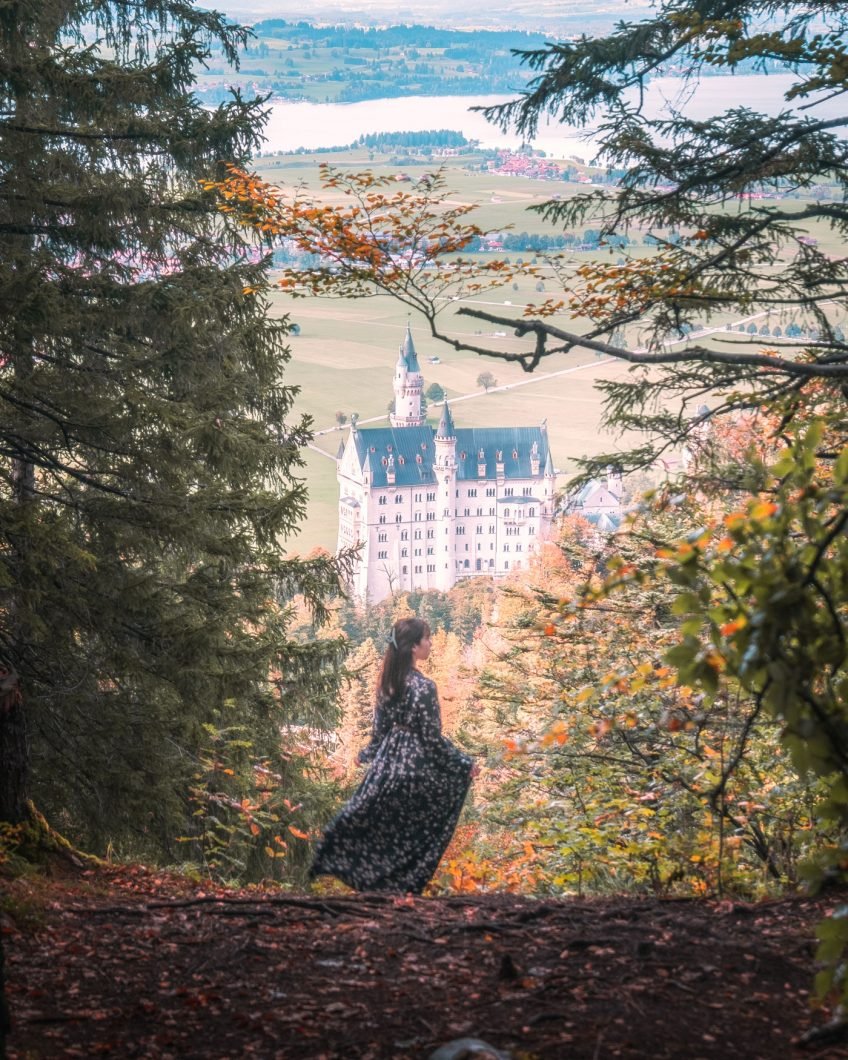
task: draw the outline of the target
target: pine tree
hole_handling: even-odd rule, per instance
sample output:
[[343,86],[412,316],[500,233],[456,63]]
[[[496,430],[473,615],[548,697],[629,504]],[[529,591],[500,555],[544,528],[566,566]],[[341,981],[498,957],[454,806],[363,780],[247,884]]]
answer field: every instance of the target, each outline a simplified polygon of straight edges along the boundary
[[186,817],[186,792],[200,746],[211,726],[244,725],[256,754],[277,754],[280,718],[331,717],[339,642],[293,645],[286,638],[287,598],[300,589],[321,613],[323,593],[337,582],[327,558],[304,562],[284,557],[284,542],[304,513],[304,488],[296,473],[309,425],[292,413],[293,391],[278,381],[287,356],[284,324],[266,319],[265,268],[198,183],[226,159],[244,162],[259,141],[261,105],[238,97],[208,112],[192,96],[192,70],[215,43],[232,62],[245,33],[219,15],[167,0],[13,2],[0,11],[0,137],[0,563],[0,820],[22,821],[30,794],[54,821],[81,841],[174,855],[173,838]]

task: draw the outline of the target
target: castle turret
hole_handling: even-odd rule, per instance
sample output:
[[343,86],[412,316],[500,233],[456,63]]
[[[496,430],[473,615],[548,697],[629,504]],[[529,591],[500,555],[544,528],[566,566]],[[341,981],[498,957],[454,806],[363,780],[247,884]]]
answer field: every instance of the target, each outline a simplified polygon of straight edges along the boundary
[[457,477],[456,445],[457,436],[449,406],[445,401],[440,421],[434,440],[435,456],[433,467],[437,488],[436,566],[434,587],[443,591],[449,590],[455,582],[455,540],[456,514],[455,497]]
[[422,412],[421,404],[423,380],[411,334],[410,326],[407,325],[406,335],[400,347],[394,375],[394,401],[395,409],[390,418],[392,426],[399,427],[423,426],[425,421]]

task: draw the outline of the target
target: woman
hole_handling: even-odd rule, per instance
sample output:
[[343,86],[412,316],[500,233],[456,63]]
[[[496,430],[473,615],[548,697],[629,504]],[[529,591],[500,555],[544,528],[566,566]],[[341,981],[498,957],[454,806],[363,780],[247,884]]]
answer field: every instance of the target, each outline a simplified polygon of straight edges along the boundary
[[429,658],[432,637],[427,623],[415,617],[396,622],[390,635],[378,685],[371,743],[358,756],[371,767],[356,792],[328,827],[316,853],[310,876],[333,875],[357,890],[420,894],[431,878],[451,838],[472,777],[478,772],[470,759],[441,734],[440,712],[435,683],[417,670],[416,664]]

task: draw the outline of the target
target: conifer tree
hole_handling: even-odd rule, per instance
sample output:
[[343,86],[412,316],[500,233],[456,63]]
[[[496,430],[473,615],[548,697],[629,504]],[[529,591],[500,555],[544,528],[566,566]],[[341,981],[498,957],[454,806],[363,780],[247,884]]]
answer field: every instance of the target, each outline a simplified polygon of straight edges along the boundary
[[286,638],[287,599],[299,589],[321,613],[323,593],[336,584],[336,570],[325,557],[305,563],[285,557],[284,546],[304,512],[304,488],[296,473],[309,424],[292,413],[293,391],[279,382],[286,357],[285,324],[266,318],[264,267],[198,183],[226,159],[245,162],[260,140],[261,104],[238,97],[207,112],[192,95],[192,70],[215,46],[232,62],[246,34],[222,16],[170,0],[11,0],[0,13],[0,542],[0,820],[25,820],[30,795],[52,820],[81,841],[174,855],[174,829],[185,827],[186,791],[200,746],[211,729],[239,722],[259,754],[276,754],[281,717],[301,721],[331,714],[338,641],[292,646]]

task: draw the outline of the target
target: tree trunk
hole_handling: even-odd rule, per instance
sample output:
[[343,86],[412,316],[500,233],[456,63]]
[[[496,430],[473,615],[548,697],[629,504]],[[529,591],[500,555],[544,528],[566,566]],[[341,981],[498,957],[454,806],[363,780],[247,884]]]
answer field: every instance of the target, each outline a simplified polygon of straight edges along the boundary
[[0,671],[0,821],[18,824],[27,817],[28,782],[29,774],[29,752],[23,702],[16,674]]

